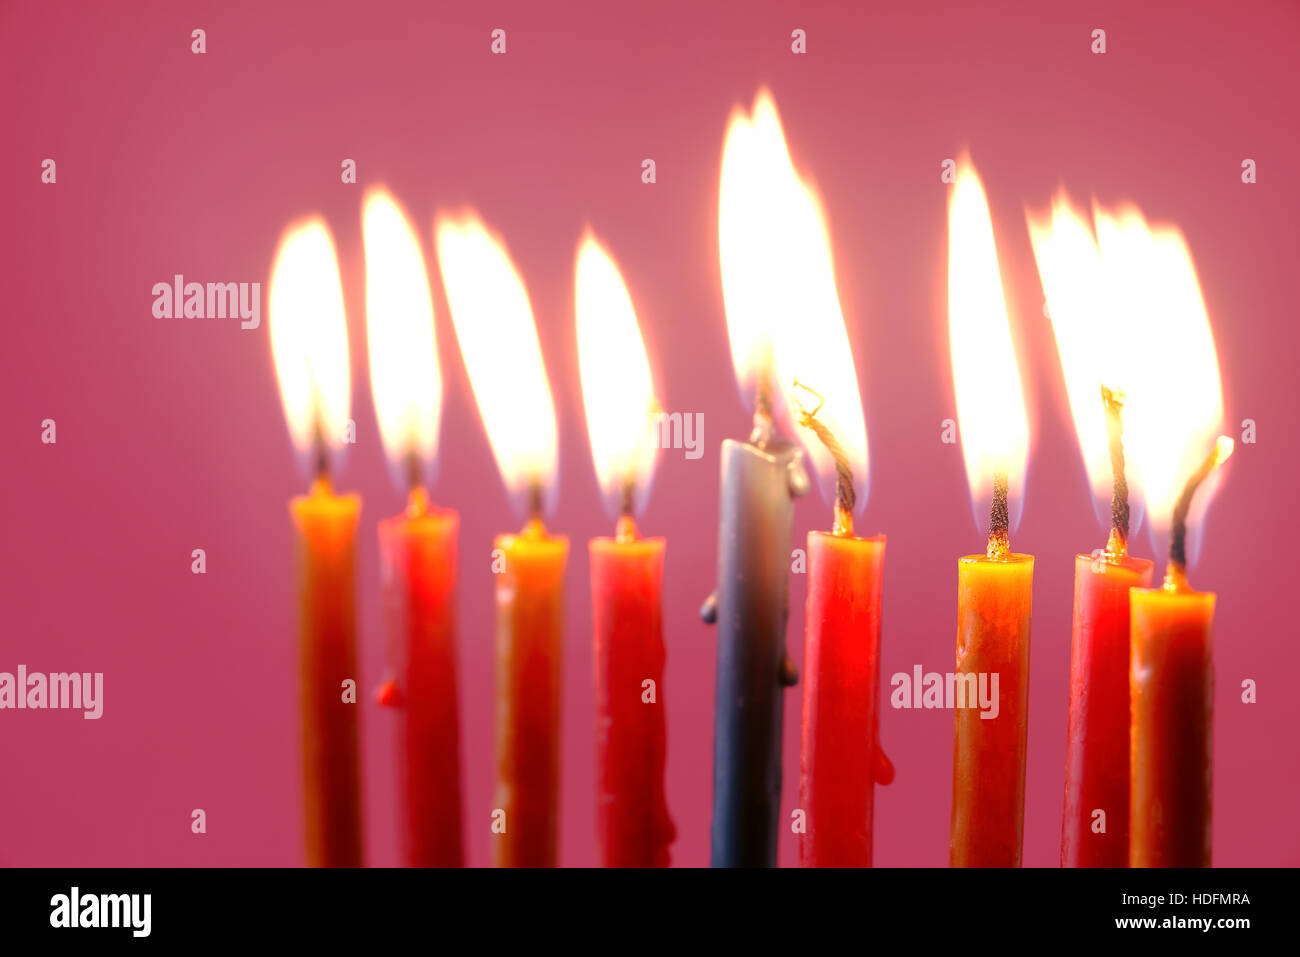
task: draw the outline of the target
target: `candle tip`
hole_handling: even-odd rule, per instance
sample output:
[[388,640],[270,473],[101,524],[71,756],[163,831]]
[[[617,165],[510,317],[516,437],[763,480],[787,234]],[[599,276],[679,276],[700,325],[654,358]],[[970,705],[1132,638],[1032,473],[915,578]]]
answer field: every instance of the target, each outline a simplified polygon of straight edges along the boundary
[[[834,507],[833,534],[841,536],[853,535],[853,515],[856,499],[851,468],[842,445],[830,430],[816,418],[824,404],[824,398],[812,388],[795,378],[792,385],[791,403],[796,412],[796,420],[798,424],[813,431],[832,456],[836,470],[836,497]],[[795,390],[803,390],[818,400],[816,406],[810,411],[800,402]]]
[[990,559],[1005,561],[1010,554],[1009,535],[1008,490],[1008,477],[1006,472],[998,472],[994,477],[994,484],[990,515],[990,527],[986,555]]
[[1180,582],[1182,587],[1187,587],[1186,576],[1186,531],[1187,519],[1195,492],[1210,474],[1233,453],[1234,441],[1226,436],[1220,436],[1208,456],[1188,481],[1175,507],[1173,516],[1169,563],[1165,583],[1166,589],[1175,590]]
[[1130,525],[1130,509],[1124,457],[1122,411],[1126,395],[1120,390],[1112,390],[1102,383],[1100,390],[1105,413],[1113,480],[1112,497],[1112,527],[1106,550],[1108,556],[1117,560],[1125,558]]

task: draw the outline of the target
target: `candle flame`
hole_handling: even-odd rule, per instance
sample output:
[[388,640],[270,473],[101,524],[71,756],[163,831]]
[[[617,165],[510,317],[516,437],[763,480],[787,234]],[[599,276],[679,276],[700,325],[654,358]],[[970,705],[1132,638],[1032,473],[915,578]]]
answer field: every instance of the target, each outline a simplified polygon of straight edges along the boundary
[[519,507],[542,508],[541,495],[553,493],[557,467],[557,427],[553,402],[527,291],[500,237],[489,230],[474,211],[455,216],[440,215],[435,226],[437,253],[456,334],[473,391],[502,478]]
[[650,370],[632,301],[616,263],[589,230],[579,244],[575,268],[576,319],[580,376],[590,442],[597,475],[611,518],[636,513],[643,504],[653,475],[659,433],[658,414]]
[[271,270],[268,319],[272,354],[285,415],[294,446],[303,457],[314,453],[323,458],[328,450],[338,449],[343,443],[350,410],[350,377],[346,320],[336,252],[332,236],[323,219],[314,217],[288,226],[280,241]]
[[[1102,386],[1125,393],[1136,376],[1140,355],[1128,346],[1132,320],[1141,321],[1141,317],[1126,315],[1123,298],[1117,295],[1103,265],[1089,217],[1074,206],[1063,191],[1053,198],[1050,212],[1044,215],[1027,214],[1029,230],[1065,381],[1067,397],[1099,520],[1109,528],[1114,481]],[[1131,511],[1130,532],[1137,531],[1141,511],[1139,506]],[[1135,470],[1128,466],[1130,488],[1135,488]],[[1125,401],[1124,417],[1128,419],[1132,407]]]
[[403,486],[420,484],[429,477],[418,474],[421,460],[430,469],[436,458],[442,396],[442,387],[434,328],[434,315],[427,271],[417,235],[406,215],[386,189],[369,189],[363,201],[363,234],[365,257],[367,327],[370,381],[383,447]]
[[960,436],[967,475],[978,523],[982,523],[986,504],[992,500],[995,480],[1005,475],[1012,527],[1023,500],[1021,489],[1027,462],[1029,428],[1019,372],[1009,326],[988,205],[982,183],[968,155],[961,156],[949,203],[948,303],[950,347]]
[[[1169,226],[1152,227],[1134,206],[1116,209],[1094,208],[1098,250],[1111,306],[1115,312],[1133,368],[1124,387],[1125,445],[1133,463],[1136,484],[1142,489],[1157,550],[1162,551],[1163,537],[1168,533],[1173,511],[1188,479],[1195,473],[1222,430],[1224,411],[1220,374],[1212,332],[1191,255],[1181,232]],[[1195,555],[1196,529],[1219,479],[1212,474],[1194,500],[1190,514],[1189,557]]]
[[[719,211],[719,241],[724,300],[734,368],[743,397],[776,386],[774,399],[783,399],[796,378],[816,390],[824,401],[818,417],[841,445],[853,475],[858,511],[865,503],[869,460],[866,431],[857,379],[834,276],[833,259],[824,209],[812,184],[795,170],[772,95],[760,89],[750,114],[737,107],[731,115],[723,151]],[[816,472],[825,500],[834,503],[837,472],[834,458],[821,441],[797,430]]]

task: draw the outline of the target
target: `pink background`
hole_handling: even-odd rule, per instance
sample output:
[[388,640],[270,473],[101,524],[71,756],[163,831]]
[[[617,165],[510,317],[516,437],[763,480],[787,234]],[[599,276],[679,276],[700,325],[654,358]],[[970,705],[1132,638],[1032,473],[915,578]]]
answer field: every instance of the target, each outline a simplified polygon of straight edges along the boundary
[[[1257,419],[1259,443],[1240,446],[1209,517],[1194,583],[1218,592],[1214,859],[1219,865],[1300,864],[1296,692],[1285,683],[1300,671],[1293,617],[1295,426],[1296,72],[1299,14],[1294,3],[1045,4],[517,3],[372,3],[83,4],[6,3],[0,10],[2,242],[7,319],[3,355],[3,624],[0,669],[104,671],[106,713],[97,723],[64,711],[0,713],[0,860],[7,864],[295,864],[303,861],[289,497],[303,489],[281,415],[266,330],[267,276],[281,227],[309,211],[326,215],[339,245],[350,323],[358,440],[338,484],[365,497],[359,555],[367,858],[372,865],[397,862],[393,719],[370,701],[383,664],[375,523],[402,505],[382,459],[365,372],[360,199],[366,184],[387,183],[416,219],[429,257],[434,210],[472,203],[505,238],[530,290],[560,419],[561,485],[551,527],[572,537],[564,682],[561,864],[594,864],[590,621],[585,540],[608,532],[586,446],[573,331],[571,261],[583,225],[590,222],[624,268],[668,410],[705,413],[705,456],[665,455],[641,527],[666,537],[668,800],[678,828],[674,864],[708,862],[715,637],[696,612],[714,578],[718,442],[748,428],[729,370],[716,245],[717,173],[727,112],[770,84],[798,165],[814,176],[828,207],[839,285],[867,410],[874,473],[861,531],[888,533],[882,683],[895,671],[948,670],[953,662],[956,556],[983,548],[971,518],[959,447],[939,442],[940,421],[955,414],[945,328],[945,160],[967,144],[987,184],[1034,427],[1026,503],[1015,547],[1037,555],[1024,863],[1058,862],[1073,554],[1105,543],[1091,508],[1024,223],[1024,204],[1042,207],[1061,183],[1079,200],[1129,201],[1184,230],[1197,263],[1222,365],[1228,424]],[[461,510],[460,665],[468,861],[488,863],[493,780],[490,537],[516,527],[473,404],[436,271],[433,285],[447,390],[437,501]],[[877,793],[877,864],[946,865],[953,714],[884,710],[882,735],[898,780]],[[152,318],[152,285],[177,273],[198,281],[263,281],[263,325]],[[797,804],[799,690],[786,697],[784,814]],[[796,539],[830,521],[815,494],[798,505]],[[794,577],[790,649],[801,660],[803,579]],[[508,54],[488,53],[492,28],[508,30]],[[342,158],[358,161],[359,185],[339,183]],[[1239,703],[1240,681],[1259,681],[1258,704]],[[57,419],[58,445],[40,444],[43,418]],[[208,575],[189,572],[194,547],[207,549]],[[1089,53],[1092,28],[1107,30],[1108,53]],[[190,834],[191,809],[207,811],[208,834]],[[39,182],[43,158],[57,159],[57,185]],[[207,30],[207,55],[190,53],[192,28]],[[781,863],[796,862],[795,837],[782,831]],[[807,30],[808,54],[789,52],[794,27]],[[1241,184],[1240,162],[1257,160],[1259,183]],[[657,160],[658,183],[640,183],[644,157]]]

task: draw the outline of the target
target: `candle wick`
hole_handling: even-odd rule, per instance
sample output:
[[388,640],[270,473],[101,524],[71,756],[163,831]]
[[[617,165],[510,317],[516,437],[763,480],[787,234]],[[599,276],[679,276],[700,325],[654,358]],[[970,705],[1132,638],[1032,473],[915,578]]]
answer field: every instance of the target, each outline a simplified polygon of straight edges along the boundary
[[623,483],[621,492],[620,513],[620,517],[633,517],[634,510],[635,490],[635,482],[630,478]]
[[1169,562],[1164,582],[1164,589],[1176,591],[1187,588],[1186,569],[1186,531],[1187,519],[1195,492],[1210,474],[1233,453],[1234,444],[1231,438],[1219,436],[1214,448],[1186,484],[1174,510],[1172,524]]
[[1121,391],[1110,389],[1103,384],[1100,389],[1105,413],[1113,480],[1112,503],[1112,526],[1106,549],[1107,556],[1114,560],[1122,560],[1126,555],[1130,523],[1129,495],[1125,471],[1122,412],[1126,395]]
[[407,452],[404,458],[406,470],[407,488],[409,494],[423,487],[422,463],[416,450],[412,447]]
[[329,469],[328,448],[324,438],[323,428],[318,414],[313,417],[313,428],[312,447],[314,459],[314,471],[317,479],[328,479]]
[[770,383],[766,375],[760,375],[756,390],[753,420],[753,429],[749,441],[760,448],[764,447],[771,439],[773,430],[771,392]]
[[530,522],[540,522],[541,518],[543,501],[543,492],[541,482],[534,482],[529,485],[528,502],[528,514]]
[[[824,397],[795,377],[792,387],[791,403],[796,412],[796,420],[798,424],[813,431],[831,455],[836,468],[836,495],[834,509],[833,534],[843,536],[853,535],[853,514],[856,502],[852,472],[844,448],[827,426],[816,418],[825,403]],[[805,408],[793,390],[803,390],[817,399],[817,404],[811,411]]]
[[999,471],[994,474],[993,493],[990,515],[990,527],[986,555],[990,559],[1005,561],[1010,554],[1009,535],[1008,491],[1008,474],[1004,471]]

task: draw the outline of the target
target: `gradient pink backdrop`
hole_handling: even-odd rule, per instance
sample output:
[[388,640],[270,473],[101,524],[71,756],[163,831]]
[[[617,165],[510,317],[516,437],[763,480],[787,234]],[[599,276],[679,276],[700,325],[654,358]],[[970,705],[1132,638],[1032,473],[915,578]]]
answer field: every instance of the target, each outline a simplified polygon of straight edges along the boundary
[[[551,527],[572,537],[564,682],[561,864],[593,864],[593,733],[586,539],[608,532],[587,450],[573,333],[571,257],[589,222],[624,268],[668,409],[705,414],[705,456],[665,455],[641,527],[666,537],[668,800],[678,827],[674,864],[708,862],[715,639],[696,612],[714,578],[718,442],[748,429],[730,372],[716,249],[716,190],[727,112],[770,84],[798,164],[815,178],[828,208],[839,285],[866,406],[874,472],[861,531],[887,533],[883,671],[949,670],[954,656],[956,556],[983,548],[972,521],[959,448],[939,442],[940,421],[955,414],[945,330],[945,200],[939,164],[968,144],[986,182],[1035,428],[1018,549],[1037,554],[1024,863],[1054,866],[1059,854],[1073,553],[1104,544],[1088,496],[1023,219],[1062,183],[1080,200],[1129,201],[1184,229],[1199,270],[1222,364],[1228,424],[1255,417],[1260,441],[1240,447],[1210,515],[1195,584],[1218,591],[1214,850],[1218,865],[1300,864],[1295,635],[1295,318],[1298,7],[1291,3],[871,4],[315,3],[4,4],[0,9],[2,254],[5,284],[1,669],[104,671],[106,712],[98,723],[69,712],[0,712],[0,863],[282,865],[303,861],[289,498],[306,485],[295,468],[274,381],[265,318],[269,264],[283,225],[314,210],[327,216],[339,245],[350,323],[358,442],[338,483],[364,495],[359,565],[367,861],[397,862],[393,720],[370,700],[383,664],[375,522],[402,505],[382,459],[365,372],[360,199],[366,184],[388,183],[418,222],[429,257],[434,209],[472,203],[506,239],[531,292],[561,425],[561,491]],[[436,271],[433,282],[446,389],[438,501],[461,510],[460,667],[468,862],[489,862],[493,721],[491,535],[515,527],[471,398]],[[877,864],[946,865],[953,714],[884,710],[882,737],[899,773],[876,797]],[[152,318],[151,286],[177,273],[198,281],[263,281],[263,325]],[[784,813],[797,804],[799,690],[786,703]],[[798,505],[796,539],[830,519],[815,494]],[[803,579],[794,577],[789,647],[801,660]],[[489,32],[508,30],[508,54],[489,55]],[[342,158],[358,161],[359,185],[339,183]],[[207,549],[208,575],[190,574],[192,548]],[[1244,677],[1259,681],[1258,704],[1239,703]],[[58,445],[40,444],[43,418],[58,420]],[[57,159],[58,185],[39,182],[43,158]],[[190,834],[191,809],[207,811],[208,834]],[[808,31],[807,55],[789,52],[794,27]],[[1107,30],[1108,53],[1089,53],[1093,28]],[[1244,157],[1258,161],[1258,184],[1240,183]],[[189,52],[194,27],[207,30],[207,55]],[[797,861],[795,838],[782,833],[781,863]],[[644,157],[657,160],[658,183],[640,183]]]

